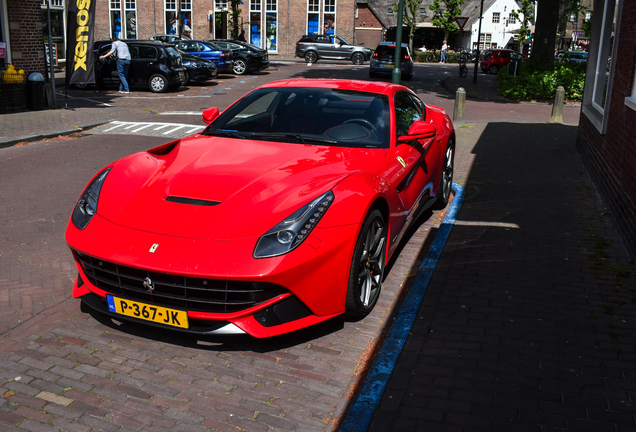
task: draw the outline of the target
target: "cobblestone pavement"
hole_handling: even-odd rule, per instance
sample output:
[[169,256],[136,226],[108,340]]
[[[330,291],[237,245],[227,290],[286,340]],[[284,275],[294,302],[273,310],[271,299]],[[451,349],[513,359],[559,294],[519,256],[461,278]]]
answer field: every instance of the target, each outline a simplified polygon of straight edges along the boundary
[[[471,123],[457,130],[456,181],[466,188],[466,199],[397,368],[371,426],[371,430],[518,430],[634,430],[634,349],[630,339],[636,312],[630,289],[625,253],[599,198],[573,148],[576,126],[545,125],[550,107],[481,101],[478,116],[511,119],[535,124]],[[290,335],[263,341],[245,337],[200,339],[138,327],[81,311],[77,300],[69,298],[75,268],[63,237],[68,215],[87,179],[109,160],[165,142],[165,137],[143,136],[103,144],[99,134],[80,139],[38,143],[0,149],[0,338],[0,430],[217,430],[222,431],[335,430],[391,318],[402,288],[410,283],[439,224],[439,213],[426,214],[391,267],[378,305],[366,319],[356,322],[337,319]],[[0,121],[4,139],[51,133],[70,126],[111,121],[196,124],[201,120],[188,114],[208,107],[202,98],[154,96],[153,111],[140,108],[139,101],[91,91],[76,94],[105,103],[115,102],[116,109],[77,106],[60,118],[60,110],[29,113],[28,120]],[[210,94],[217,89],[216,100],[229,102],[232,89],[259,85],[259,75],[245,82],[224,78],[212,88],[201,86],[193,93]],[[442,107],[453,101],[441,93],[430,96]],[[158,112],[177,112],[165,120]],[[576,124],[576,117],[570,114],[565,123]],[[428,84],[415,82],[424,93]],[[328,67],[312,69],[319,75]]]

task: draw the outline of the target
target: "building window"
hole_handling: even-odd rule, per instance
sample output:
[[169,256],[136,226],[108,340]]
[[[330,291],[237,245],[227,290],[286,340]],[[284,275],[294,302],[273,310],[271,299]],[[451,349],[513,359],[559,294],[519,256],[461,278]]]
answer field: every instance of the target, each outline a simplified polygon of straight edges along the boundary
[[585,20],[589,21],[591,19],[592,15],[591,11],[587,11],[585,15]]
[[122,31],[121,8],[121,4],[119,0],[111,0],[109,3],[109,15],[110,21],[111,37],[115,37],[123,39]]
[[215,5],[214,14],[214,39],[225,39],[229,36],[227,35],[228,7],[228,0],[215,0],[214,5]]
[[259,47],[262,47],[261,39],[262,23],[261,25],[262,13],[261,0],[250,0],[250,43]]
[[165,14],[165,34],[176,35],[178,28],[177,17],[177,0],[165,0],[164,6]]
[[277,51],[277,23],[278,19],[277,14],[277,0],[265,0],[266,4],[266,27],[265,32],[266,44],[265,48],[269,51]]
[[492,23],[499,23],[500,21],[500,13],[498,12],[493,12],[492,17]]
[[589,52],[587,73],[582,110],[588,118],[602,134],[606,134],[607,122],[606,109],[609,105],[609,100],[611,93],[611,81],[610,76],[613,72],[611,57],[615,57],[614,47],[615,33],[618,27],[616,20],[616,0],[597,1],[594,8],[601,13],[594,17],[594,22],[592,26],[591,44]]
[[479,49],[481,50],[490,49],[492,46],[492,34],[480,34],[479,41]]
[[387,10],[387,14],[390,16],[393,16],[394,14],[394,12],[392,8],[390,8]]
[[136,4],[135,0],[125,0],[125,15],[126,19],[125,24],[125,33],[127,39],[137,39],[137,34],[136,11]]
[[[65,12],[63,0],[50,0],[50,14],[52,47],[56,56],[54,62],[64,61],[66,52],[65,45],[65,38],[66,34],[64,21]],[[47,13],[48,0],[41,0],[42,16],[42,24],[44,31],[44,43],[48,44],[48,11]],[[0,19],[0,42],[2,39],[2,27],[1,16]],[[49,57],[47,51],[46,54],[47,67],[48,67]],[[2,66],[1,62],[6,59],[0,59],[0,66]],[[49,45],[46,45],[47,50]]]
[[308,19],[307,28],[307,33],[310,34],[319,33],[319,25],[320,13],[319,0],[308,0],[308,10],[307,21]]
[[516,24],[516,17],[513,15],[509,15],[508,20],[508,24]]
[[193,34],[192,15],[192,0],[180,0],[180,15],[179,23],[181,31],[181,37],[188,39],[192,39]]
[[329,34],[333,35],[335,32],[335,0],[323,0],[324,2],[323,28],[323,34]]

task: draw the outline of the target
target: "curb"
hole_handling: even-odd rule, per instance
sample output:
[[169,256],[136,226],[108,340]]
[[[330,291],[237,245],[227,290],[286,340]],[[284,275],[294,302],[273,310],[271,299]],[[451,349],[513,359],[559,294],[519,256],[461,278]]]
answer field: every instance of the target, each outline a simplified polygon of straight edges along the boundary
[[404,346],[426,290],[434,272],[439,259],[463,201],[465,193],[464,188],[456,183],[452,183],[455,196],[434,240],[407,293],[405,298],[392,323],[389,331],[369,371],[362,384],[354,402],[349,409],[338,429],[339,432],[364,432],[368,427],[383,394],[390,377]]
[[52,138],[63,135],[69,135],[73,133],[85,131],[110,122],[112,120],[108,120],[104,121],[99,121],[68,129],[52,132],[48,132],[40,134],[23,136],[21,137],[5,139],[0,139],[0,149],[10,147],[21,142],[34,142],[49,138]]

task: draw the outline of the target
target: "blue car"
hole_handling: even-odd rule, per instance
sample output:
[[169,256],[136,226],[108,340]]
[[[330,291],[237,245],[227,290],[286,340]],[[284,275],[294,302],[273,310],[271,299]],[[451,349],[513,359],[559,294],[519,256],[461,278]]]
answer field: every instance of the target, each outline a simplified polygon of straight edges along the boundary
[[194,55],[213,62],[216,66],[218,73],[233,73],[233,67],[232,54],[229,49],[224,49],[213,43],[193,40],[181,40],[172,42],[178,49],[187,53],[187,54]]

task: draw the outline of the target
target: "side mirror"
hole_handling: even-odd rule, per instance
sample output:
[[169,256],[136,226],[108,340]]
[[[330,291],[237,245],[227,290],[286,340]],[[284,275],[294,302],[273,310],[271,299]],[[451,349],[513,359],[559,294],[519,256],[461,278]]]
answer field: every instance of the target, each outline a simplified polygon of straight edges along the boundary
[[436,128],[435,124],[423,121],[415,121],[411,126],[406,136],[402,136],[398,137],[398,142],[403,142],[417,140],[434,137],[436,134]]
[[212,123],[219,115],[219,109],[215,107],[211,108],[208,108],[203,112],[202,117],[203,121],[207,123],[208,124]]

